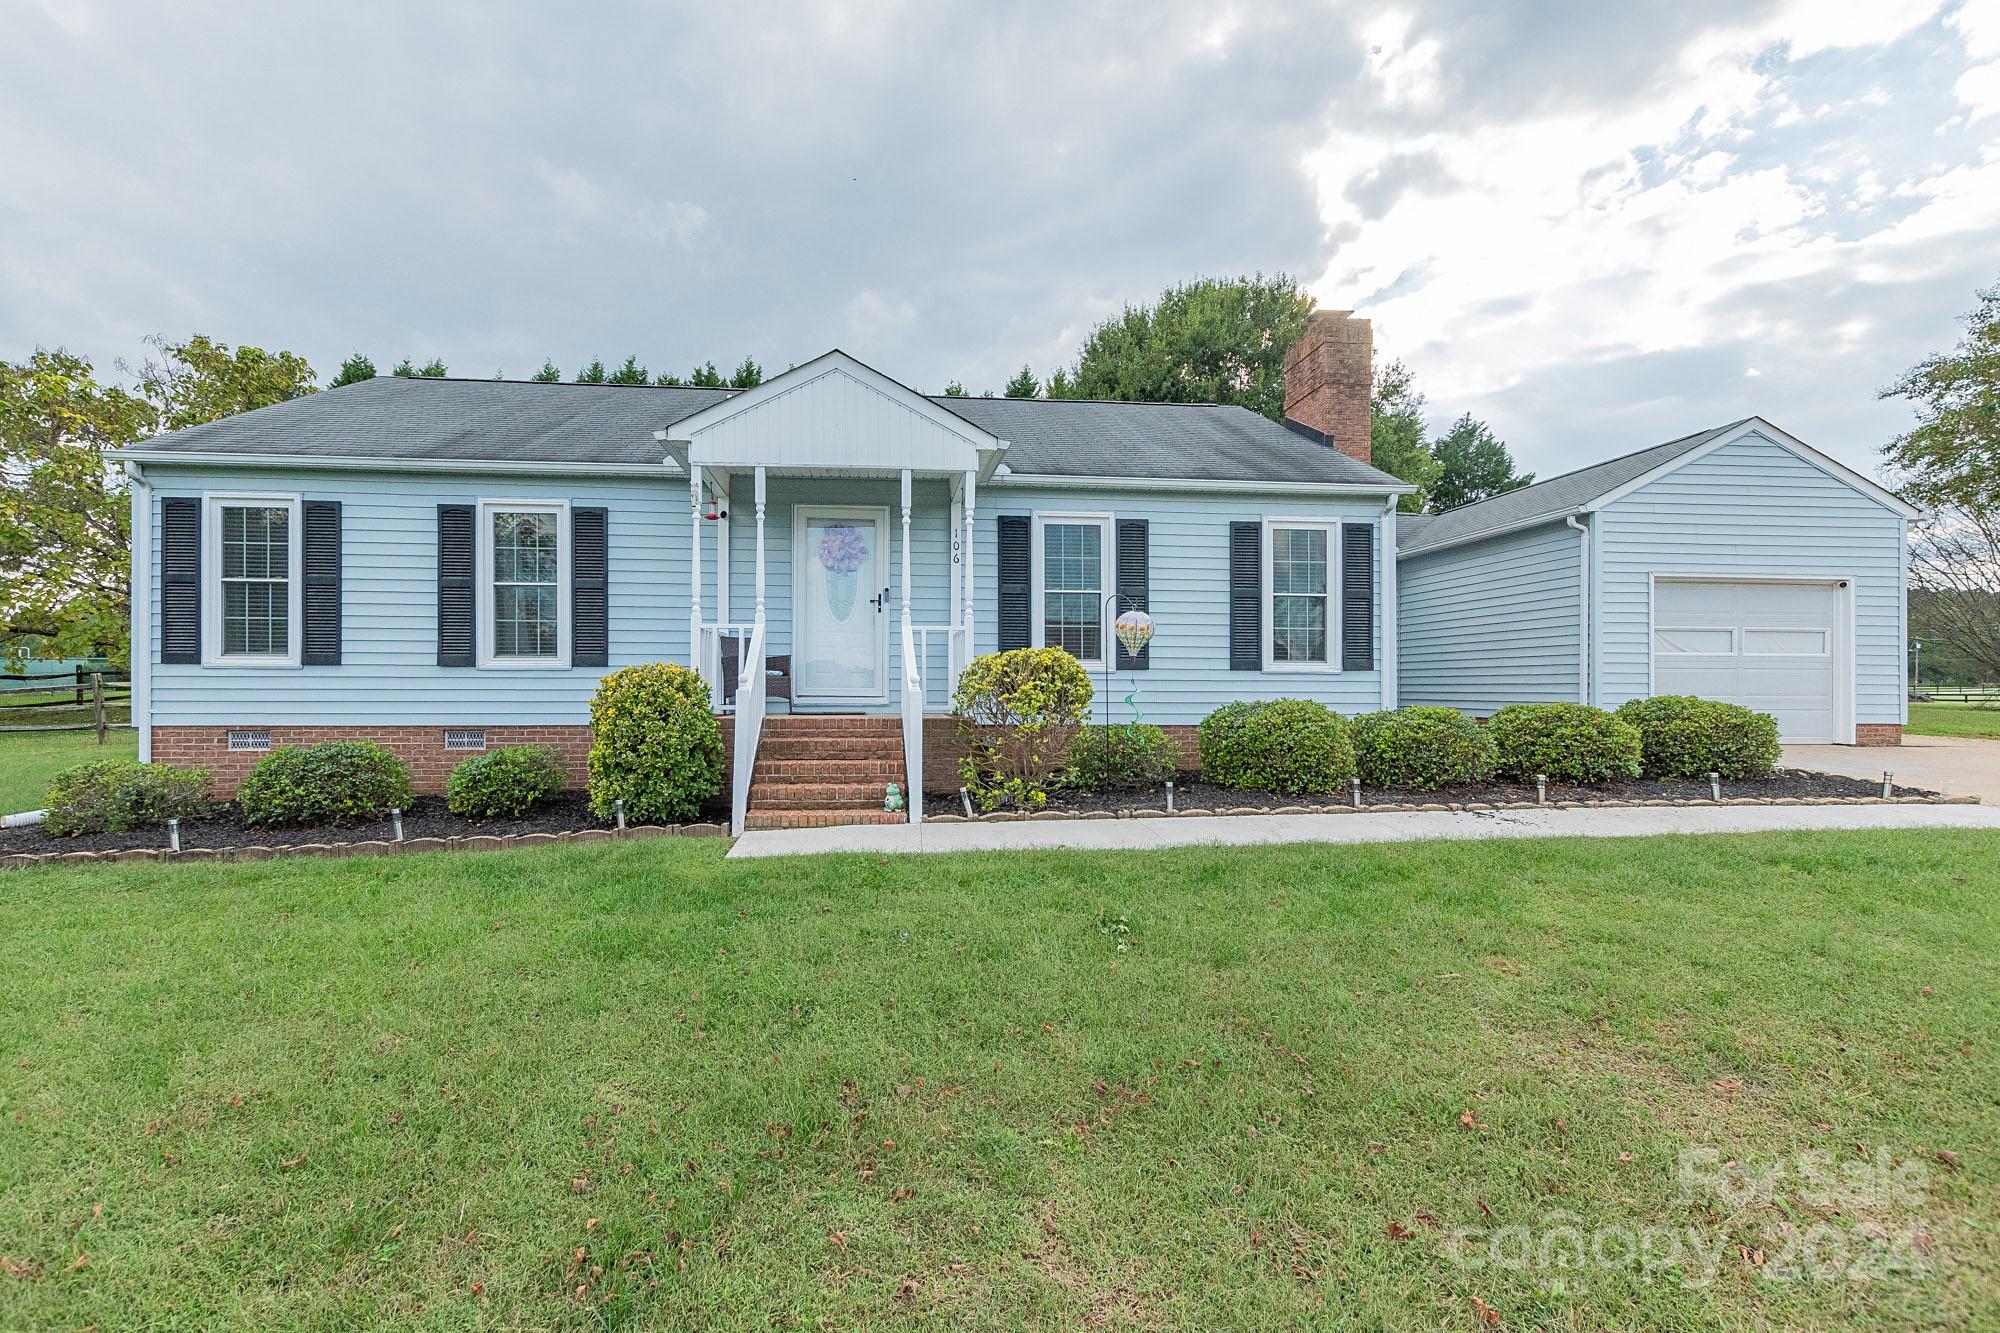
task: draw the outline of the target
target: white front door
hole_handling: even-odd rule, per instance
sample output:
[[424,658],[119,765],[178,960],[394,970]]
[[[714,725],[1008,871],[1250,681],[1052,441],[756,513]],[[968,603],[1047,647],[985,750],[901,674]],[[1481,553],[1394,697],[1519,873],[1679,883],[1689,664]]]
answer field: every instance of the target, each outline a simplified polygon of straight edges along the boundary
[[793,677],[795,698],[802,703],[885,703],[887,699],[887,507],[798,507],[794,521],[794,571]]

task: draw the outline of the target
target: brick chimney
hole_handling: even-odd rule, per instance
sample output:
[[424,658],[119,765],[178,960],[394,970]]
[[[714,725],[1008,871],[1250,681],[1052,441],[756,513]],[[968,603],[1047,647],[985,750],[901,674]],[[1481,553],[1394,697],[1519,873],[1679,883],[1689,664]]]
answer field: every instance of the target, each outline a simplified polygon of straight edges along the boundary
[[1351,311],[1320,310],[1310,315],[1304,333],[1287,352],[1284,368],[1285,390],[1284,411],[1287,418],[1328,436],[1333,447],[1365,463],[1371,460],[1372,334],[1370,320],[1354,318]]

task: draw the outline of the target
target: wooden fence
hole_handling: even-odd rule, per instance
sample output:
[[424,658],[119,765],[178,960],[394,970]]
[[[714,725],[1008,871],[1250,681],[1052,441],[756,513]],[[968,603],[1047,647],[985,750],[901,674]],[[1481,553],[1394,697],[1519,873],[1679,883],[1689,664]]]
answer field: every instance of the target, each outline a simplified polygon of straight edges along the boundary
[[[17,700],[0,695],[0,733],[95,731],[98,743],[103,745],[111,729],[128,729],[131,723],[112,723],[110,709],[120,703],[130,706],[130,672],[80,666],[67,671],[20,674],[0,673],[0,681],[12,684],[22,693],[39,694],[44,691],[74,696],[67,704],[34,698]],[[17,721],[20,716],[32,716],[34,720],[25,724]]]

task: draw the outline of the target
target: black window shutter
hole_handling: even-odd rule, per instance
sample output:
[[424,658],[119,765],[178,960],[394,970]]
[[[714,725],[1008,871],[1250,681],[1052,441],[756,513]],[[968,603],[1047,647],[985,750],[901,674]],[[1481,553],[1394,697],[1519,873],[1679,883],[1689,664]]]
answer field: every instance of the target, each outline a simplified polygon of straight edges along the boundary
[[1031,573],[1032,521],[1028,515],[1003,515],[998,518],[998,645],[1001,652],[1031,646]]
[[342,504],[337,501],[303,501],[302,592],[302,665],[338,665],[341,661],[342,620]]
[[572,636],[571,659],[573,667],[608,667],[608,510],[603,507],[573,507],[571,513],[572,537]]
[[201,502],[198,498],[162,497],[160,525],[160,661],[165,664],[199,664],[201,660]]
[[1374,668],[1374,608],[1373,604],[1375,531],[1371,524],[1343,524],[1341,528],[1342,545],[1341,568],[1341,608],[1342,670],[1366,671]]
[[475,507],[470,505],[438,505],[437,510],[438,534],[438,639],[437,664],[441,667],[472,667],[476,665],[475,650],[474,574],[475,556]]
[[[1120,613],[1130,609],[1149,610],[1149,523],[1145,520],[1120,519],[1116,526],[1116,610]],[[1135,658],[1120,643],[1116,648],[1116,670],[1148,670],[1150,647],[1143,648]]]
[[1262,524],[1256,521],[1230,523],[1229,648],[1231,670],[1261,671],[1263,665],[1261,564],[1262,560]]

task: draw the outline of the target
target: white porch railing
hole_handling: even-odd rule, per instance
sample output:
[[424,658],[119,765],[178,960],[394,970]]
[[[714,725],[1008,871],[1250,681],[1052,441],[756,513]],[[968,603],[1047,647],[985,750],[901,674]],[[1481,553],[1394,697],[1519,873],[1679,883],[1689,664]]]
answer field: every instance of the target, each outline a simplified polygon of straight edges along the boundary
[[[725,638],[732,638],[746,645],[759,625],[755,623],[731,623],[712,622],[701,624],[699,650],[697,655],[698,669],[710,686],[712,710],[721,713],[733,711],[735,707],[726,697],[722,666],[722,643]],[[738,693],[740,698],[747,655],[738,664]],[[758,673],[761,694],[762,671]]]
[[751,628],[739,666],[734,706],[732,757],[731,816],[731,834],[738,837],[744,832],[748,798],[765,712],[766,697],[765,644],[766,626],[760,618]]
[[922,823],[923,791],[923,726],[925,695],[923,673],[917,647],[918,634],[906,619],[901,629],[902,689],[901,706],[908,823]]

